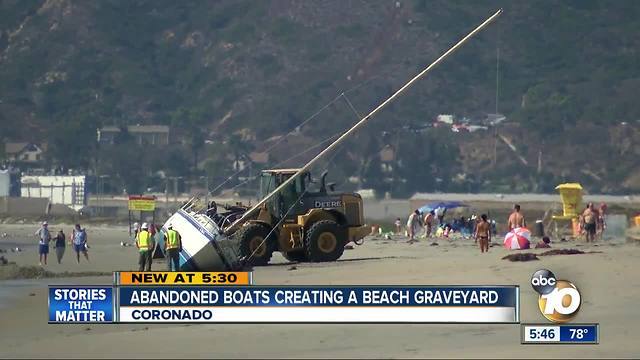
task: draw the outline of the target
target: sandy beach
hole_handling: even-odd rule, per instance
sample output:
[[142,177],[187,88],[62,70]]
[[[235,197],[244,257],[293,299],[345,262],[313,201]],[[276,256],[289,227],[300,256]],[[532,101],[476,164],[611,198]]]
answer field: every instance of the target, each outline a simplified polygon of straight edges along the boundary
[[[309,264],[290,264],[276,253],[270,266],[255,268],[254,277],[258,285],[296,284],[313,285],[349,284],[482,285],[521,285],[521,322],[547,322],[537,310],[537,296],[529,284],[530,275],[539,268],[549,268],[560,278],[570,280],[579,287],[583,298],[581,310],[574,322],[596,322],[601,324],[600,345],[520,345],[520,325],[214,325],[47,325],[47,284],[111,284],[110,276],[3,281],[0,285],[0,357],[71,357],[75,358],[136,357],[172,358],[181,357],[299,358],[342,357],[410,358],[419,357],[637,357],[640,350],[633,328],[640,320],[636,307],[640,294],[640,280],[635,273],[640,245],[611,241],[589,246],[573,243],[555,243],[553,248],[577,248],[584,251],[594,250],[600,253],[540,257],[540,261],[512,262],[500,259],[510,251],[493,246],[487,254],[482,254],[471,240],[438,240],[439,246],[431,246],[431,239],[408,245],[402,236],[390,240],[369,237],[363,245],[347,251],[340,261],[333,263]],[[69,246],[62,264],[56,264],[53,248],[47,269],[56,272],[133,270],[137,268],[135,247],[120,247],[120,241],[127,238],[126,227],[88,227],[91,263],[77,264]],[[0,233],[8,233],[0,241],[0,249],[21,246],[22,252],[1,254],[21,265],[37,265],[38,257],[34,232],[38,225],[0,225]],[[164,270],[164,261],[155,261],[153,269]],[[63,228],[68,235],[72,227],[66,224]],[[51,230],[57,231],[60,226],[52,223]]]

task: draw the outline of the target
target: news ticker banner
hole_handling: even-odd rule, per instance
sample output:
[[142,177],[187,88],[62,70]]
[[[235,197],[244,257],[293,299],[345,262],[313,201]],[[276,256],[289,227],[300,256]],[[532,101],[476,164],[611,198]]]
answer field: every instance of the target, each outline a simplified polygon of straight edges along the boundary
[[[49,323],[56,323],[140,323],[204,322],[211,323],[519,323],[519,286],[278,286],[216,285],[208,279],[219,274],[193,275],[188,285],[168,282],[183,281],[188,273],[154,273],[170,275],[156,277],[138,273],[120,273],[114,277],[116,286],[49,286]],[[249,284],[253,276],[245,273],[245,278]],[[207,282],[207,286],[199,285],[199,281]]]
[[561,324],[557,325],[549,324],[521,324],[521,344],[599,344],[599,324]]

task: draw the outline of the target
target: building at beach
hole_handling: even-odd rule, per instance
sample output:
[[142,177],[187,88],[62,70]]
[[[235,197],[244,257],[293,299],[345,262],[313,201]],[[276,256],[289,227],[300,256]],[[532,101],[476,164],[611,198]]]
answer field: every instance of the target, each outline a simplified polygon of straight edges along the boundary
[[21,190],[20,195],[24,198],[44,198],[49,199],[49,204],[56,204],[65,205],[77,211],[87,205],[87,183],[85,174],[77,176],[21,176]]

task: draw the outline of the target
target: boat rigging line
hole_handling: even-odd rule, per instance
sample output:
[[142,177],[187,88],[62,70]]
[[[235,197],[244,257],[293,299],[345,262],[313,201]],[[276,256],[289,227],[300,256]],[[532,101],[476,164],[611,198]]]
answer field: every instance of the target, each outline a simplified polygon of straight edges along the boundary
[[336,140],[307,163],[294,174],[284,181],[275,189],[269,194],[249,209],[229,226],[222,230],[228,235],[232,233],[260,208],[261,206],[272,198],[284,188],[297,179],[303,173],[312,167],[317,161],[340,145],[346,139],[370,120],[379,112],[403,93],[416,82],[428,73],[445,59],[459,48],[466,42],[501,15],[504,10],[500,9],[488,18],[429,65],[411,79],[393,94],[364,117]]

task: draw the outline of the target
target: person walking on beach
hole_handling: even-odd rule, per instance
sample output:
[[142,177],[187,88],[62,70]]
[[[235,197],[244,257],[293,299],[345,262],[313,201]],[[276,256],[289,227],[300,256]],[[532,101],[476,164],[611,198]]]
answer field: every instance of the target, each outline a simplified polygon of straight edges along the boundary
[[585,234],[587,242],[595,241],[596,229],[596,224],[598,215],[594,209],[593,203],[589,203],[584,211],[582,215],[583,217]]
[[510,231],[516,228],[522,227],[526,227],[526,222],[524,216],[521,214],[520,209],[520,205],[516,204],[514,206],[514,210],[511,214],[508,219],[508,225],[509,231]]
[[432,230],[435,214],[436,213],[432,210],[428,212],[427,212],[423,219],[425,232],[425,237],[431,237]]
[[153,240],[149,232],[147,223],[143,223],[140,230],[137,235],[136,240],[136,246],[139,250],[139,271],[151,271],[152,259],[152,251],[154,247]]
[[476,227],[475,238],[475,242],[479,242],[481,253],[488,252],[489,244],[490,239],[491,241],[491,236],[490,225],[487,219],[487,214],[482,214],[479,222]]
[[167,271],[179,271],[179,255],[182,250],[182,246],[180,234],[175,230],[173,229],[172,224],[168,224],[168,229],[164,236],[164,240],[167,260]]
[[62,229],[60,229],[58,233],[54,239],[55,241],[54,248],[55,248],[57,260],[58,264],[60,264],[64,254],[66,246],[66,237]]
[[49,251],[49,242],[51,241],[51,237],[50,233],[48,229],[48,224],[45,220],[39,229],[34,233],[39,239],[39,262],[40,266],[45,265],[47,265],[47,258]]
[[72,240],[74,248],[76,254],[76,258],[78,265],[80,262],[80,253],[82,252],[88,263],[89,261],[88,252],[87,237],[86,230],[79,225],[81,224],[76,224],[72,233]]
[[607,207],[606,203],[602,202],[599,208],[597,220],[597,237],[598,239],[602,239],[604,232],[606,229],[607,224],[606,223],[606,213]]
[[407,228],[409,236],[409,243],[413,243],[415,241],[415,237],[418,231],[419,231],[421,219],[420,218],[420,214],[419,210],[416,209],[409,217],[407,223]]

